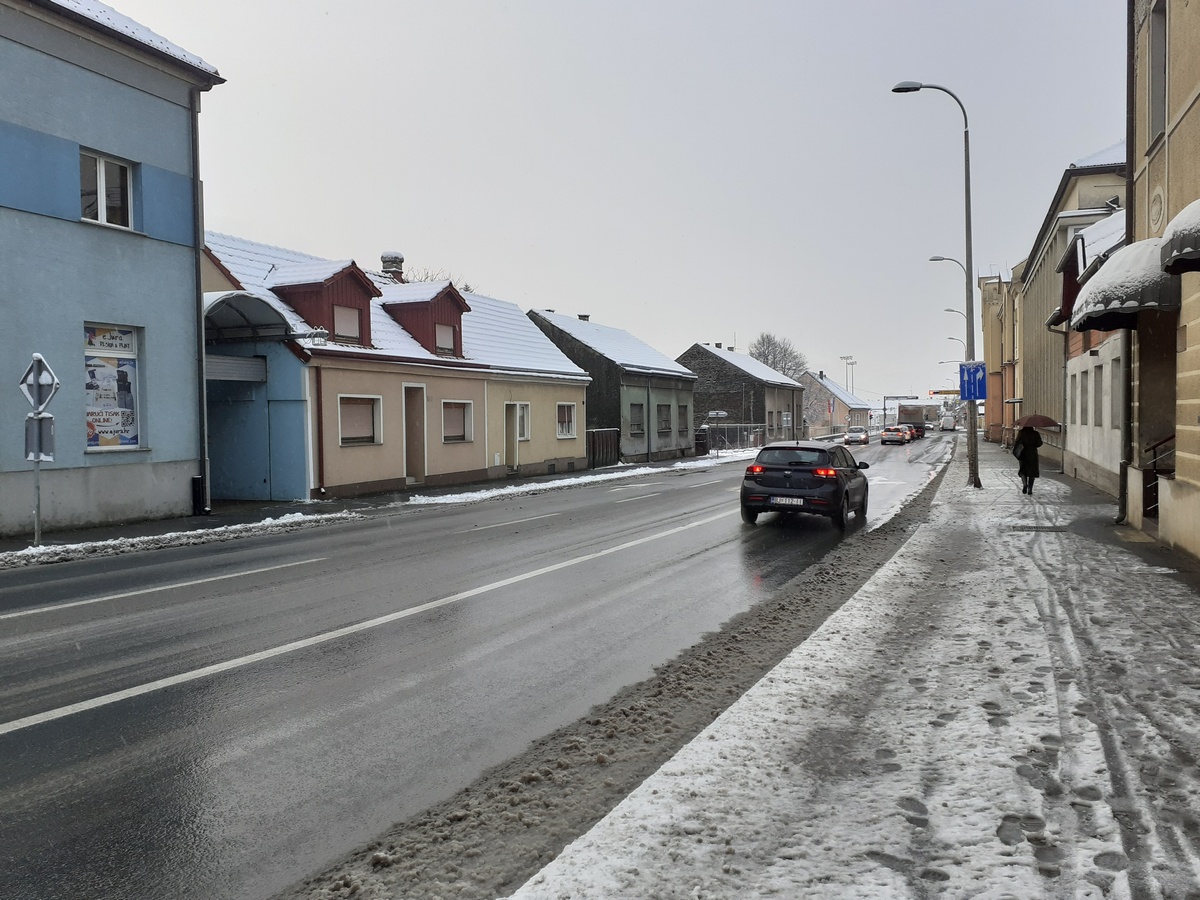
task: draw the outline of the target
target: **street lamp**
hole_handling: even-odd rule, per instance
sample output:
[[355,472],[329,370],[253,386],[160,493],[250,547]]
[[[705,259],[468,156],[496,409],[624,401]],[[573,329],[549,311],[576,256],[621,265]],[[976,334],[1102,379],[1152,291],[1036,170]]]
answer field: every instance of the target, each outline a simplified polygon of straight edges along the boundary
[[952,308],[946,308],[942,311],[946,312],[953,313],[963,316],[965,320],[965,313],[960,310]]
[[966,342],[959,338],[951,336],[947,336],[947,339],[959,342],[964,345],[964,350],[966,350]]
[[848,389],[852,395],[854,392],[854,368],[852,368],[858,364],[856,360],[850,359],[846,364],[850,370],[850,385]]
[[[965,264],[957,263],[963,268],[965,285],[966,356],[974,362],[974,287],[971,275],[973,268],[969,126],[967,111],[958,96],[944,86],[910,81],[903,81],[893,86],[892,91],[898,93],[910,93],[927,89],[940,91],[948,95],[958,104],[964,118],[964,187],[965,209]],[[968,451],[969,485],[978,488],[982,487],[979,476],[978,457],[977,413],[974,399],[968,401]]]
[[847,391],[849,391],[849,367],[854,364],[854,357],[851,355],[847,355],[838,357],[845,363],[845,370],[844,385]]

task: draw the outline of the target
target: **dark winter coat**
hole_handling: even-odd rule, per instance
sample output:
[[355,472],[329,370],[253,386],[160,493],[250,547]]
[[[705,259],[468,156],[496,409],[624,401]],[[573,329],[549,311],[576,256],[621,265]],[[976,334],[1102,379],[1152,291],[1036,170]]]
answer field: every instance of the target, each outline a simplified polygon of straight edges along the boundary
[[1021,429],[1014,443],[1013,452],[1019,462],[1019,476],[1024,477],[1040,478],[1038,449],[1043,443],[1040,435],[1033,428],[1026,426]]

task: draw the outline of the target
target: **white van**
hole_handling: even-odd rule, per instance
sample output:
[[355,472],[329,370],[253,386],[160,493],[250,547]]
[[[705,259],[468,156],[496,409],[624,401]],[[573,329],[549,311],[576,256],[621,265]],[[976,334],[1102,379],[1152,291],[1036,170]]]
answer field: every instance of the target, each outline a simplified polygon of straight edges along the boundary
[[956,430],[956,421],[954,415],[945,415],[941,417],[939,431],[952,431]]

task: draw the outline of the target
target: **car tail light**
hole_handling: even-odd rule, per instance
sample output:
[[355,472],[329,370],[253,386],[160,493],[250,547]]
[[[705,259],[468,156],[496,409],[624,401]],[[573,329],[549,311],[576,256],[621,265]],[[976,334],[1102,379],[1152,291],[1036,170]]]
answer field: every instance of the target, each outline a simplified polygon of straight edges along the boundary
[[762,474],[765,470],[765,467],[761,465],[749,465],[746,470],[746,475],[750,476]]
[[817,468],[813,470],[813,474],[818,477],[832,478],[836,477],[837,473],[836,469],[830,468]]

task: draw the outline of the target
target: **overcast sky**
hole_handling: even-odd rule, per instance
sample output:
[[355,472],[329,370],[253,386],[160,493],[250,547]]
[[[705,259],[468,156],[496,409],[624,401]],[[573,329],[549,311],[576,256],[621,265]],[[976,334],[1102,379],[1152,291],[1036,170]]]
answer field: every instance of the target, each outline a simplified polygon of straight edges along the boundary
[[645,0],[468,2],[464,0],[207,0],[203,3],[110,0],[112,6],[213,64],[228,81],[205,96],[200,130],[208,228],[375,268],[383,251],[400,250],[410,268],[442,269],[487,294],[530,308],[550,308],[628,330],[674,359],[696,341],[734,343],[740,350],[764,330],[787,338],[839,383],[847,379],[842,356],[854,356],[854,392],[874,405],[884,396],[956,387],[956,368],[938,361],[961,358],[964,319],[943,309],[964,306],[962,272],[952,263],[928,263],[931,254],[964,259],[962,117],[952,98],[936,91],[899,95],[889,90],[902,79],[945,85],[962,98],[971,120],[975,267],[980,274],[1009,269],[1027,255],[1065,167],[1124,138],[1125,10],[1122,0],[862,0],[858,2]]

